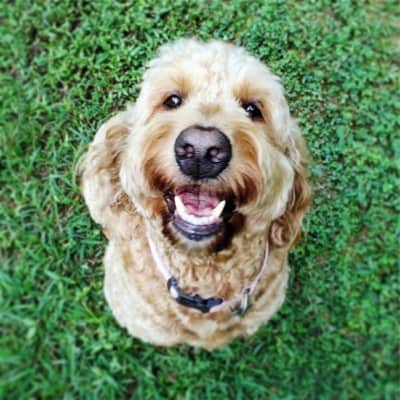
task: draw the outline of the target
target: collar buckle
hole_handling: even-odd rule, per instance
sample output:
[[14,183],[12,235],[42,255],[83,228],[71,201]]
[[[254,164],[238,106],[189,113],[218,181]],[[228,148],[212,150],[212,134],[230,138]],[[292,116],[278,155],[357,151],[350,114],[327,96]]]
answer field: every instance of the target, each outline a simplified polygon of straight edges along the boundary
[[188,295],[182,292],[177,281],[176,277],[170,277],[167,282],[167,286],[168,290],[177,303],[185,306],[191,308],[197,309],[203,313],[207,313],[214,307],[223,303],[223,299],[211,297],[212,298],[202,298],[199,294],[193,295]]

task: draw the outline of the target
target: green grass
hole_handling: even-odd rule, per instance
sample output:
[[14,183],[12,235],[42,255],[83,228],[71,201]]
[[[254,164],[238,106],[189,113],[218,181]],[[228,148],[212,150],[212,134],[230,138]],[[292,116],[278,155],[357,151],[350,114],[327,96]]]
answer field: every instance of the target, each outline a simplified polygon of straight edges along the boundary
[[[0,254],[0,397],[7,399],[49,398],[111,399],[115,398],[162,399],[399,399],[398,318],[399,277],[397,264],[399,199],[397,189],[399,137],[398,55],[394,49],[399,40],[396,2],[312,1],[245,1],[225,2],[151,1],[127,2],[63,0],[3,2],[0,11],[0,175]],[[214,353],[183,347],[167,349],[147,345],[129,337],[113,320],[102,293],[104,238],[91,221],[73,179],[73,167],[99,126],[112,112],[135,100],[141,72],[160,44],[180,37],[194,35],[204,39],[221,38],[240,44],[269,64],[273,71],[282,76],[293,113],[298,118],[313,158],[311,173],[315,197],[310,214],[306,217],[304,238],[291,255],[292,270],[287,301],[280,312],[254,336],[245,341],[238,340]]]

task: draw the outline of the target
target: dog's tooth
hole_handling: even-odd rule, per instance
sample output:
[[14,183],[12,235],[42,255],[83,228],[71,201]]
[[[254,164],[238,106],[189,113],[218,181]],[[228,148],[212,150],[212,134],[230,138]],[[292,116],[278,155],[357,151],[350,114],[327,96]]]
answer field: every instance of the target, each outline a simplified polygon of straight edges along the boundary
[[200,219],[193,215],[189,214],[185,206],[179,196],[175,196],[175,200],[176,210],[178,214],[181,218],[187,222],[197,225],[200,225],[201,223]]
[[176,209],[179,215],[183,216],[187,215],[186,207],[184,205],[182,201],[179,196],[176,196],[174,197]]
[[218,219],[221,214],[225,206],[226,202],[227,201],[223,200],[214,208],[210,217],[214,218],[212,219]]
[[210,216],[208,217],[203,217],[202,222],[203,225],[206,225],[211,224],[217,221],[216,220],[214,217]]
[[202,217],[198,217],[189,214],[188,216],[187,214],[187,222],[189,222],[195,225],[204,225],[204,219]]
[[192,216],[192,220],[191,222],[196,225],[207,225],[212,223],[213,221],[214,220],[210,217],[198,217]]

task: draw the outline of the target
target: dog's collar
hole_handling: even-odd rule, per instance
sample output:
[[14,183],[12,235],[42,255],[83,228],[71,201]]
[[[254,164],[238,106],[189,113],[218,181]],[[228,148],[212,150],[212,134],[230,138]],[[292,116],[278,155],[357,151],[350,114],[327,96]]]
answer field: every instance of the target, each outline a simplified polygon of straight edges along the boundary
[[266,270],[268,263],[269,248],[268,239],[266,242],[262,266],[253,281],[241,291],[240,295],[237,296],[230,300],[225,300],[221,298],[217,298],[213,297],[209,298],[203,298],[197,294],[192,296],[184,293],[179,286],[177,279],[171,274],[165,265],[153,240],[148,234],[147,236],[151,252],[157,268],[166,281],[168,291],[177,303],[190,308],[194,308],[204,313],[221,311],[223,309],[229,307],[233,315],[243,315],[249,307],[249,296],[255,289],[262,275]]

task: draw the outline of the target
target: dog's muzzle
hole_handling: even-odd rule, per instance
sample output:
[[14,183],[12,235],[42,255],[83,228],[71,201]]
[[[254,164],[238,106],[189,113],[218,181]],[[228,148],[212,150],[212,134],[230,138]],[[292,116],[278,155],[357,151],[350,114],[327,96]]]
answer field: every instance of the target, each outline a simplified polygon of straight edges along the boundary
[[232,153],[231,143],[226,135],[218,129],[214,127],[191,126],[180,133],[177,138],[174,146],[175,158],[181,172],[186,177],[193,183],[177,189],[169,197],[167,204],[172,216],[172,223],[176,231],[188,239],[198,241],[209,238],[220,233],[223,229],[225,212],[228,208],[224,197],[219,194],[207,189],[207,185],[200,180],[208,180],[217,178],[222,171],[227,167],[231,159]]

